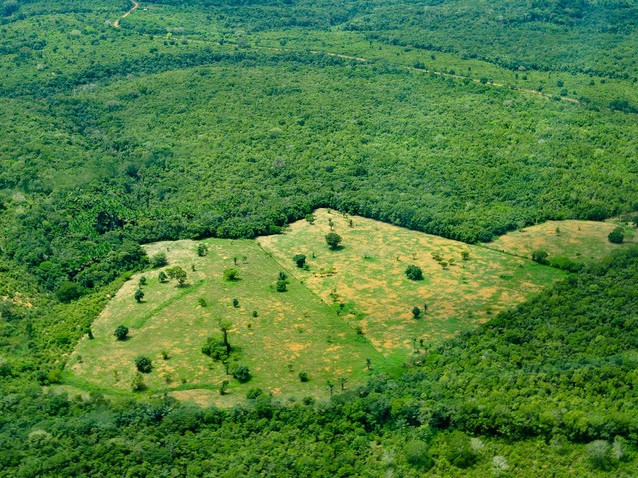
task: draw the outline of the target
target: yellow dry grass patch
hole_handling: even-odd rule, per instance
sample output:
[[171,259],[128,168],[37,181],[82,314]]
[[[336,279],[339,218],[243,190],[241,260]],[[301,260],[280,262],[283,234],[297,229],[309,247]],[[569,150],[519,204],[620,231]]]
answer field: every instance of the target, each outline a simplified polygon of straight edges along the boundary
[[540,249],[547,251],[550,257],[562,256],[581,261],[593,261],[598,260],[629,244],[635,243],[634,237],[635,228],[626,224],[623,226],[626,232],[625,243],[620,245],[609,242],[607,238],[608,234],[620,224],[615,221],[602,222],[575,220],[566,220],[564,221],[550,221],[509,233],[486,245],[492,249],[525,257],[531,257],[532,251]]
[[[359,326],[377,350],[387,355],[399,352],[405,357],[413,348],[415,340],[420,349],[421,338],[426,343],[446,337],[485,321],[501,310],[523,300],[561,276],[561,272],[534,264],[529,261],[489,250],[359,217],[349,217],[323,208],[314,212],[314,225],[305,220],[292,223],[284,234],[259,238],[259,244],[325,302],[342,311],[341,316],[355,327]],[[328,249],[324,237],[333,230],[343,237],[343,248],[334,252]],[[412,263],[422,268],[426,280],[414,282],[407,279],[405,270]],[[297,253],[306,254],[309,271],[294,267],[292,257]],[[424,303],[429,307],[425,318],[415,320],[411,311],[414,306],[424,309]],[[470,260],[462,260],[462,251],[470,251]]]

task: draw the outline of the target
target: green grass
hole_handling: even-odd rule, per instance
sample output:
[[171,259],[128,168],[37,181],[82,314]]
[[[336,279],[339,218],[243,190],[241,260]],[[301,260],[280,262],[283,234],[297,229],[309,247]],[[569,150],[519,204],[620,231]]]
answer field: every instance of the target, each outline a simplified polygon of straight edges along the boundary
[[[189,285],[179,288],[174,281],[160,284],[157,278],[158,270],[136,275],[119,291],[92,327],[95,340],[82,339],[66,367],[74,373],[70,383],[79,384],[83,381],[93,386],[129,391],[131,380],[135,372],[134,360],[137,355],[148,355],[153,361],[154,370],[143,378],[150,392],[173,391],[178,397],[229,405],[243,398],[247,390],[257,387],[285,398],[293,396],[300,399],[306,396],[324,397],[328,394],[327,379],[337,383],[339,377],[347,377],[350,385],[362,382],[367,375],[366,358],[379,367],[384,361],[378,352],[325,304],[294,278],[289,278],[288,292],[278,293],[273,288],[281,268],[251,240],[206,240],[210,253],[203,258],[195,254],[196,243],[191,240],[148,245],[149,253],[165,250],[169,258],[169,266],[180,265],[189,273]],[[232,321],[229,340],[233,347],[233,360],[248,365],[253,376],[250,382],[242,385],[225,374],[222,363],[215,363],[200,351],[208,336],[222,337],[217,324],[220,317]],[[223,269],[234,266],[234,256],[240,271],[240,280],[228,283],[222,279]],[[133,297],[140,275],[147,276],[144,302],[137,304]],[[113,331],[120,323],[130,327],[129,340],[116,342]],[[220,396],[216,388],[225,379],[232,381],[228,396]],[[311,380],[301,383],[297,374],[306,370]],[[205,308],[197,303],[203,297],[208,304]],[[161,355],[164,349],[171,357],[165,361]],[[239,307],[233,307],[232,299],[239,299]],[[256,309],[258,317],[251,316]]]

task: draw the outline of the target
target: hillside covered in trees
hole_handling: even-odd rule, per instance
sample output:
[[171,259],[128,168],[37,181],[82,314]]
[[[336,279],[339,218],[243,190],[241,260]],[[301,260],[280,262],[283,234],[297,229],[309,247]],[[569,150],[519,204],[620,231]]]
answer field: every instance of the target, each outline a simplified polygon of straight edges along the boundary
[[635,249],[598,264],[575,264],[568,279],[522,306],[499,315],[476,330],[430,346],[398,371],[374,375],[366,386],[338,391],[331,400],[282,403],[266,393],[232,409],[198,408],[148,394],[134,401],[71,388],[62,378],[69,356],[113,295],[134,273],[150,267],[142,243],[175,239],[246,238],[279,233],[321,206],[472,244],[485,244],[506,233],[549,220],[575,219],[636,221],[638,161],[638,7],[633,0],[493,0],[149,0],[133,5],[127,0],[4,0],[0,2],[0,444],[0,476],[258,476],[421,476],[427,469],[435,476],[631,475],[637,460],[636,289],[638,266]]

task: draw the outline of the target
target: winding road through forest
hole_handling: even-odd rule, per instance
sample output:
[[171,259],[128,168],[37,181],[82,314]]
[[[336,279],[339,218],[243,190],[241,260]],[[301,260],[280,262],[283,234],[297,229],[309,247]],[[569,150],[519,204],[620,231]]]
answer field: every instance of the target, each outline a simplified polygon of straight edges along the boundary
[[132,4],[133,4],[132,8],[127,11],[122,17],[114,22],[113,25],[116,29],[120,27],[120,20],[125,18],[128,16],[139,7],[139,3],[133,0],[131,0]]

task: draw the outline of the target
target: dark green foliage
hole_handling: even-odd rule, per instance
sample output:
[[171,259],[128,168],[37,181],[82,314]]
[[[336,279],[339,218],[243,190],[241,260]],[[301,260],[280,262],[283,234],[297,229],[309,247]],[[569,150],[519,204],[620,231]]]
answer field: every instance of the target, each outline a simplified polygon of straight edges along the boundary
[[277,292],[286,292],[287,290],[287,282],[288,281],[279,279],[276,283],[276,287],[275,287]]
[[152,370],[152,363],[150,359],[148,357],[144,356],[138,356],[135,360],[135,365],[138,371],[142,373],[150,373]]
[[421,314],[421,310],[420,308],[415,306],[412,310],[413,317],[416,319],[418,319],[419,318]]
[[334,232],[329,232],[325,237],[326,242],[331,249],[335,250],[339,248],[342,241],[342,237],[338,234]]
[[406,276],[411,280],[418,281],[423,280],[423,274],[421,268],[415,265],[410,265],[406,268],[405,272]]
[[62,284],[56,292],[56,296],[61,302],[68,303],[78,299],[86,292],[85,288],[80,285],[79,284],[67,281]]
[[232,376],[241,383],[244,383],[250,380],[251,376],[249,368],[245,365],[240,364],[235,367],[232,371]]
[[163,283],[167,281],[168,280],[168,276],[164,271],[160,271],[158,275],[158,279],[160,283]]
[[298,376],[301,382],[308,382],[309,380],[309,376],[307,372],[303,371],[302,371],[300,372],[299,372]]
[[553,267],[571,272],[577,272],[582,269],[584,265],[569,258],[561,256],[557,256],[549,259],[549,265]]
[[206,245],[202,243],[199,243],[196,250],[198,256],[202,257],[208,254],[208,249]]
[[229,355],[226,344],[222,341],[213,337],[209,337],[206,342],[202,348],[202,353],[211,357],[215,361],[222,361],[227,359]]
[[608,239],[611,243],[620,244],[624,242],[624,229],[621,227],[616,227],[610,233],[609,232]]
[[548,253],[544,250],[542,250],[538,249],[540,250],[535,250],[532,252],[531,259],[535,262],[539,263],[540,264],[547,264],[549,263],[548,258]]
[[141,303],[145,295],[145,294],[142,290],[138,288],[135,292],[134,297],[136,301],[136,302]]
[[138,281],[139,286],[143,286],[147,284],[147,278],[145,276],[141,276],[139,279],[139,283]]
[[232,304],[234,308],[240,307],[239,306],[239,300],[235,298],[232,300]]
[[292,258],[295,263],[297,267],[302,268],[306,265],[306,256],[303,254],[297,254]]
[[119,325],[115,330],[114,332],[114,336],[115,336],[117,340],[126,340],[128,336],[129,331],[128,327],[127,327],[123,325]]

